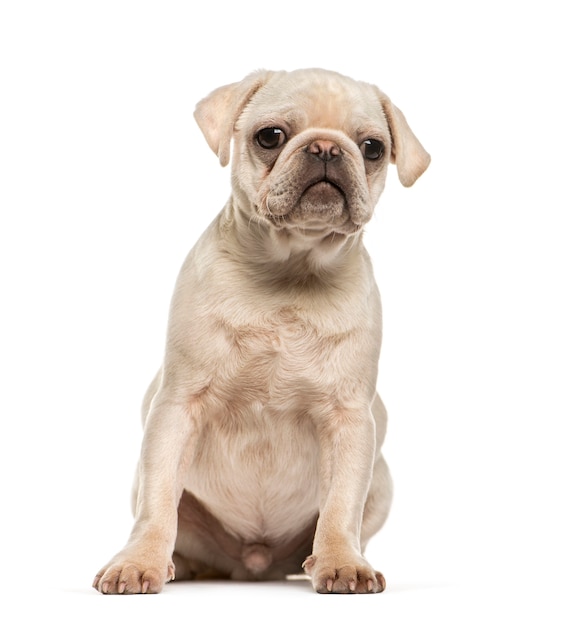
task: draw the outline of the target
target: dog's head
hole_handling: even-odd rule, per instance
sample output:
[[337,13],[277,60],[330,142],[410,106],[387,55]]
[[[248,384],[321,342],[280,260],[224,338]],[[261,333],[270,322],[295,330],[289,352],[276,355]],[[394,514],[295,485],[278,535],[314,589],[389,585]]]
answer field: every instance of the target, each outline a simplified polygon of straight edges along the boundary
[[229,161],[231,141],[234,137],[233,188],[239,207],[253,219],[265,222],[275,229],[294,231],[301,235],[349,235],[359,232],[370,218],[384,186],[388,162],[395,163],[401,183],[410,187],[427,168],[430,158],[409,127],[401,111],[375,86],[348,78],[334,72],[315,69],[287,72],[257,71],[240,82],[218,88],[196,106],[195,117],[208,143],[224,167]]

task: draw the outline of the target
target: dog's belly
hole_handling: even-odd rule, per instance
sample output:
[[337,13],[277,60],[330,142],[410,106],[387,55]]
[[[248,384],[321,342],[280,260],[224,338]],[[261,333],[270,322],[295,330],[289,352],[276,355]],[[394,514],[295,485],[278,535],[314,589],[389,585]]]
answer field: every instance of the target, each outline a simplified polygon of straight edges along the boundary
[[230,413],[212,416],[203,427],[188,473],[185,489],[196,496],[221,523],[228,532],[245,542],[281,543],[292,538],[310,524],[318,513],[318,446],[315,431],[310,419],[295,409],[289,411],[256,401],[240,407],[233,406]]

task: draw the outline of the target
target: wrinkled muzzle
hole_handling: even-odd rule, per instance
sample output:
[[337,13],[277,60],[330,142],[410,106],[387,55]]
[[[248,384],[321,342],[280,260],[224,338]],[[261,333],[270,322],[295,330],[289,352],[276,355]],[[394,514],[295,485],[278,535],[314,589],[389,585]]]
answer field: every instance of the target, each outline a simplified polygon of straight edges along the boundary
[[303,133],[292,139],[281,153],[259,191],[258,212],[275,225],[284,227],[289,226],[332,230],[344,233],[356,232],[370,219],[373,209],[370,202],[370,194],[363,160],[358,147],[344,134],[333,131],[321,131],[316,130]]

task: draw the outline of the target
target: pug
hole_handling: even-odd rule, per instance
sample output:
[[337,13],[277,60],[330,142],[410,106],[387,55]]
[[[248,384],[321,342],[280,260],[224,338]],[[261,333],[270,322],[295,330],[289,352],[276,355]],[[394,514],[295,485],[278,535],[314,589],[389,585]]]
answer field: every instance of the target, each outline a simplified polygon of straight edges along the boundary
[[401,112],[377,87],[322,69],[290,71],[256,71],[239,82],[216,89],[198,104],[194,115],[207,142],[224,167],[229,163],[232,142],[232,193],[226,205],[189,253],[178,277],[170,309],[165,357],[143,400],[143,440],[133,491],[134,526],[126,545],[97,573],[93,586],[104,594],[158,593],[169,580],[220,577],[238,580],[274,580],[305,572],[318,593],[382,593],[386,580],[363,556],[368,541],[387,520],[393,485],[382,452],[388,414],[376,390],[381,336],[381,304],[369,257],[363,243],[363,231],[384,188],[388,164],[394,162],[401,184],[411,187],[431,161]]

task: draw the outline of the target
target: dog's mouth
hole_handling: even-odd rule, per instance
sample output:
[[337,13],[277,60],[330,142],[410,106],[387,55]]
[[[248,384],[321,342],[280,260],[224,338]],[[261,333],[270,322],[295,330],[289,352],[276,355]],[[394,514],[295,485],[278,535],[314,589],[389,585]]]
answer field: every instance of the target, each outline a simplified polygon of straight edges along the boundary
[[317,195],[321,196],[321,199],[326,196],[329,201],[332,194],[337,193],[341,195],[343,199],[346,199],[346,195],[342,188],[335,182],[326,178],[324,178],[307,186],[303,192],[302,197],[310,191],[314,192]]
[[283,229],[297,229],[300,235],[307,235],[315,237],[330,234],[349,235],[359,231],[362,227],[362,223],[357,223],[351,214],[346,191],[336,182],[327,178],[323,178],[308,184],[304,188],[295,204],[286,213],[276,214],[269,212],[267,216],[269,220],[275,227]]
[[347,161],[346,155],[341,159],[325,162],[316,158],[305,158],[308,153],[294,150],[294,161],[286,163],[271,175],[269,184],[265,184],[258,208],[260,214],[277,228],[299,229],[299,232],[351,234],[359,231],[368,220],[371,212],[368,208],[368,197],[364,175],[352,160]]
[[297,206],[297,210],[305,217],[306,215],[317,216],[321,213],[327,220],[333,220],[346,212],[348,215],[347,196],[343,189],[337,184],[332,181],[325,178],[308,185],[303,191]]

